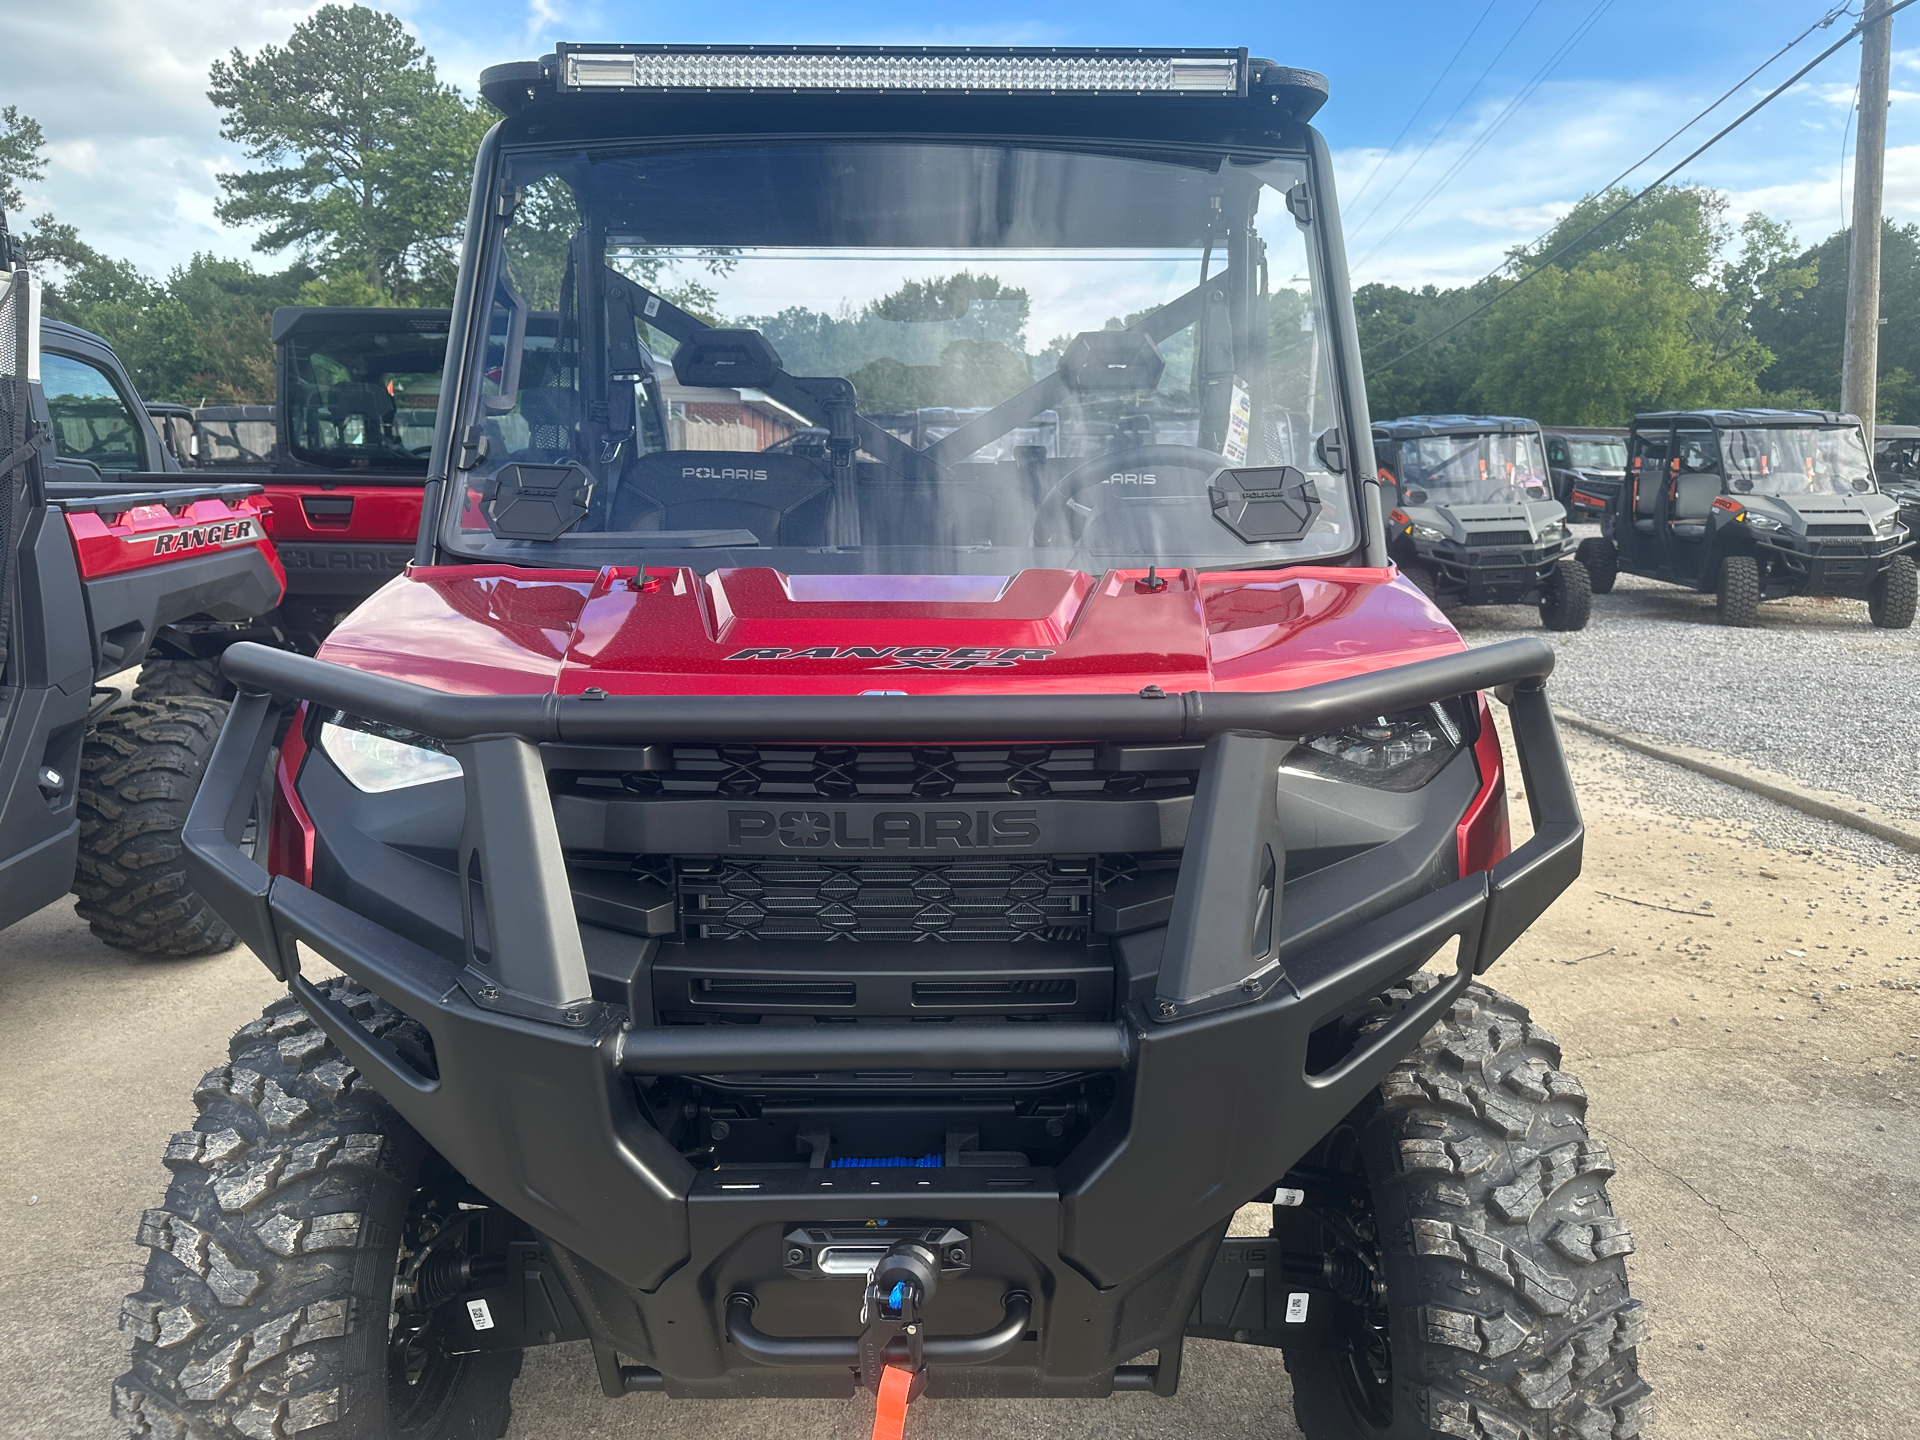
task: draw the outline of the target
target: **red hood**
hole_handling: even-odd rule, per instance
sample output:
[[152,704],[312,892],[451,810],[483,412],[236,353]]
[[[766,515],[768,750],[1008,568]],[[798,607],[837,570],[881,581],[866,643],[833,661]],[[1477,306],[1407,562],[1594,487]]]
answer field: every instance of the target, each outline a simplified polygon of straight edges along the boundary
[[417,568],[391,583],[334,630],[320,654],[331,661],[457,693],[577,693],[594,686],[614,694],[844,694],[864,691],[1069,693],[1293,688],[1461,650],[1464,642],[1440,614],[1393,570],[1301,568],[1272,572],[1167,572],[1152,583],[1143,570],[1111,571],[1097,580],[1077,571],[1031,569],[1008,577],[787,575],[765,568],[723,570],[704,577],[690,570],[533,571],[506,567]]

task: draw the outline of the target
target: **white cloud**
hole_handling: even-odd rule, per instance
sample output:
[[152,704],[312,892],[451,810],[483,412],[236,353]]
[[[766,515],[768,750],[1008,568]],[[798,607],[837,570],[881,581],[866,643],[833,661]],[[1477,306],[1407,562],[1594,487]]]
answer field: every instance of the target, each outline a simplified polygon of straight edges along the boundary
[[[1367,217],[1408,160],[1396,156],[1357,204],[1346,205],[1348,246],[1356,284],[1380,280],[1407,286],[1461,284],[1496,269],[1511,245],[1543,233],[1575,203],[1645,153],[1717,92],[1691,94],[1676,86],[1568,81],[1545,85],[1513,123],[1491,140],[1396,236],[1380,243],[1439,177],[1462,158],[1505,97],[1491,97],[1438,144],[1378,213]],[[1756,208],[1791,224],[1804,243],[1815,243],[1843,225],[1843,194],[1850,200],[1851,155],[1844,177],[1840,168],[1841,137],[1850,117],[1830,101],[1839,85],[1792,91],[1681,171],[1676,181],[1712,185],[1726,193],[1734,222]],[[1903,102],[1891,111],[1885,207],[1891,218],[1920,222],[1920,114]],[[1333,145],[1341,192],[1352,194],[1381,160],[1377,147],[1341,148],[1338,106],[1320,117]],[[1628,177],[1627,185],[1644,185],[1739,112],[1730,106]],[[1920,50],[1903,54],[1904,68],[1920,70]]]

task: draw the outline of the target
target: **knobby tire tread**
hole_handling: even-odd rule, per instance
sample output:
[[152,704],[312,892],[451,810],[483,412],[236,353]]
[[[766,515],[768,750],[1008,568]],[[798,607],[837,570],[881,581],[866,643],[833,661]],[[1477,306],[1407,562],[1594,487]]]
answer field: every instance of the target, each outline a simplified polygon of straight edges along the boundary
[[[1649,1388],[1638,1376],[1636,1349],[1648,1335],[1645,1306],[1629,1296],[1624,1256],[1633,1250],[1631,1235],[1613,1213],[1603,1182],[1614,1172],[1610,1154],[1585,1127],[1586,1096],[1577,1079],[1561,1069],[1561,1049],[1517,1001],[1475,984],[1353,1115],[1372,1189],[1394,1328],[1394,1417],[1385,1431],[1354,1419],[1329,1377],[1326,1351],[1284,1351],[1295,1385],[1296,1418],[1308,1440],[1627,1440],[1644,1435],[1653,1417]],[[1437,981],[1421,973],[1382,999],[1378,1026]]]

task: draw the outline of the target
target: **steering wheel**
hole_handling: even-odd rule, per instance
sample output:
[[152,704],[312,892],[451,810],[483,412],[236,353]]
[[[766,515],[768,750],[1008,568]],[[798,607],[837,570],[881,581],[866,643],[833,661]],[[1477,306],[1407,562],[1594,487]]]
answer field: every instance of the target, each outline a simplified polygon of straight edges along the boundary
[[1113,487],[1107,502],[1174,497],[1206,498],[1207,482],[1227,463],[1219,453],[1201,448],[1176,445],[1147,445],[1118,450],[1088,459],[1056,482],[1039,504],[1030,542],[1036,547],[1077,544],[1077,530],[1084,533],[1084,522],[1076,526],[1073,510],[1085,510],[1090,518],[1093,508],[1076,503],[1080,493],[1101,485]]

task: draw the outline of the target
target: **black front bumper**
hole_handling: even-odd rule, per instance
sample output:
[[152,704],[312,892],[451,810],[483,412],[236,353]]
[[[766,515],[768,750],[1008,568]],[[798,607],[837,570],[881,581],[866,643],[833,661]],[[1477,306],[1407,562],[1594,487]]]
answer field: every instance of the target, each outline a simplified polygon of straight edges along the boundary
[[1764,585],[1768,598],[1793,594],[1865,597],[1892,557],[1914,547],[1911,534],[1889,538],[1864,536],[1835,538],[1771,533],[1755,537],[1766,566]]
[[1558,563],[1572,553],[1573,542],[1570,537],[1532,545],[1486,546],[1423,542],[1418,545],[1419,558],[1434,568],[1442,593],[1467,605],[1536,604],[1546,598]]
[[[1181,1341],[1233,1211],[1267,1190],[1378,1083],[1455,999],[1578,875],[1584,831],[1544,688],[1554,652],[1523,639],[1294,692],[1157,697],[785,698],[777,714],[783,742],[1118,738],[1143,743],[1206,742],[1156,993],[1110,1020],[634,1028],[617,1008],[592,1000],[537,741],[630,745],[650,737],[766,733],[766,715],[729,698],[458,698],[249,645],[227,653],[242,691],[196,802],[186,835],[194,881],[375,1087],[474,1185],[541,1234],[570,1304],[600,1345],[643,1361],[671,1393],[708,1396],[845,1394],[852,1383],[842,1352],[860,1305],[856,1281],[789,1273],[783,1237],[799,1224],[952,1222],[971,1235],[971,1267],[929,1309],[933,1361],[932,1394],[1103,1395],[1118,1387],[1172,1389]],[[1493,869],[1457,879],[1282,962],[1261,951],[1262,846],[1284,857],[1271,780],[1293,737],[1432,700],[1506,686],[1536,835]],[[254,686],[445,738],[464,763],[469,844],[493,873],[524,877],[509,906],[489,907],[491,965],[459,967],[295,881],[267,875],[237,847],[275,732],[276,702]],[[655,1075],[869,1074],[899,1069],[925,1075],[1107,1074],[1116,1088],[1113,1105],[1058,1165],[1023,1169],[696,1169],[648,1120],[635,1081]],[[433,1037],[435,1073],[423,1073],[300,972],[303,946],[418,1020]],[[1456,969],[1385,1028],[1310,1066],[1315,1033],[1455,944]],[[1156,1348],[1162,1369],[1149,1375],[1125,1363]],[[1032,1319],[1004,1337],[1023,1295]]]

